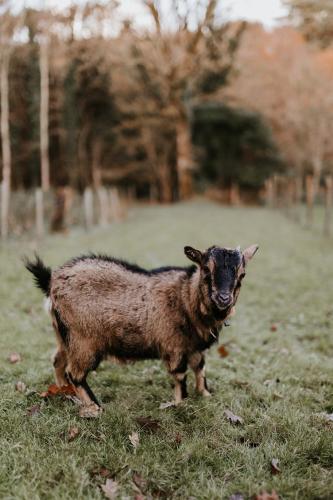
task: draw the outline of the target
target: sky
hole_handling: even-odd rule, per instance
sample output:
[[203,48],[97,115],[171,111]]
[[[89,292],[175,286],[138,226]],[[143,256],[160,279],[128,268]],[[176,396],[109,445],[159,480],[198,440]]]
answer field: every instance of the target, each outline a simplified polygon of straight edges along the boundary
[[[220,4],[228,6],[228,16],[232,19],[244,19],[252,21],[261,21],[266,27],[271,27],[278,23],[278,19],[286,15],[286,10],[282,4],[282,0],[225,0]],[[120,10],[123,16],[134,19],[136,25],[145,27],[149,26],[150,20],[140,0],[120,0]],[[15,0],[15,5],[24,4],[28,6],[39,7],[45,7],[66,8],[73,0]],[[163,8],[168,6],[170,0],[159,0]],[[77,3],[85,3],[85,0],[76,0]]]

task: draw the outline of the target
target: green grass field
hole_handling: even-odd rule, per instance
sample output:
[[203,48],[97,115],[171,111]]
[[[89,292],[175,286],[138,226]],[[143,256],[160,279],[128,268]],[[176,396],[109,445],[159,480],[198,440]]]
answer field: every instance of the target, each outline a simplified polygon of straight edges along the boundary
[[[31,276],[24,269],[20,259],[24,255],[31,255],[38,245],[28,240],[12,241],[0,248],[0,369],[0,499],[55,499],[104,498],[101,485],[105,483],[107,474],[119,483],[118,498],[228,499],[232,494],[241,493],[246,500],[264,490],[275,490],[282,499],[333,499],[333,423],[326,420],[324,415],[333,413],[333,243],[304,230],[279,213],[257,208],[230,209],[201,201],[167,207],[140,207],[132,209],[126,222],[90,232],[75,230],[68,235],[48,237],[37,249],[48,264],[55,266],[72,256],[88,250],[105,252],[151,267],[167,264],[186,264],[182,246],[189,244],[203,249],[214,243],[226,246],[260,244],[259,251],[249,266],[232,325],[224,330],[220,342],[227,346],[230,355],[222,359],[214,345],[207,357],[207,376],[214,397],[202,399],[194,394],[192,374],[189,378],[190,398],[180,407],[161,410],[158,405],[172,398],[171,382],[160,362],[141,362],[134,365],[117,366],[104,362],[90,380],[92,388],[103,403],[105,411],[98,420],[79,419],[77,405],[59,397],[43,401],[39,395],[53,380],[51,357],[56,343],[49,319],[43,310],[41,293],[33,287]],[[135,420],[139,417],[150,417],[160,422],[154,433],[142,429]],[[223,415],[226,408],[243,418],[243,425],[233,425]],[[137,431],[141,440],[135,451],[128,436]],[[7,358],[14,351],[21,354],[22,361],[12,365]],[[271,459],[279,459],[280,473],[272,475]],[[79,435],[71,441],[66,437],[71,427],[78,427]],[[17,380],[27,385],[26,394],[15,390]],[[40,411],[31,416],[27,409],[40,404]]]

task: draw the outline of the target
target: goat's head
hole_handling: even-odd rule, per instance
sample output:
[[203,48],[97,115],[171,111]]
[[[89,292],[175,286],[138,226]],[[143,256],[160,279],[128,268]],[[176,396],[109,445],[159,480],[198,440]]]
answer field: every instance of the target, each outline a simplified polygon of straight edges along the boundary
[[258,250],[258,245],[252,245],[241,252],[239,247],[235,249],[228,249],[217,246],[213,246],[203,252],[186,245],[184,249],[185,255],[192,261],[199,265],[200,269],[200,286],[203,292],[203,296],[221,312],[230,309],[236,302],[239,293],[242,280],[245,275],[245,269],[248,262]]

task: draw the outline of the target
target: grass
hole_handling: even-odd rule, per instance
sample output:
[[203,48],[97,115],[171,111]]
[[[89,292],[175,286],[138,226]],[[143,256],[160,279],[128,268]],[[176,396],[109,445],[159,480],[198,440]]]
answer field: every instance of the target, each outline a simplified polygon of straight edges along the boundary
[[[134,473],[146,481],[142,489],[146,498],[209,499],[227,499],[238,491],[247,499],[263,490],[276,490],[282,499],[333,499],[333,425],[317,414],[333,412],[333,337],[333,305],[332,301],[333,263],[332,241],[326,241],[302,229],[276,212],[253,208],[228,209],[206,202],[195,202],[167,207],[140,207],[132,210],[127,222],[86,233],[78,229],[66,236],[51,236],[37,247],[47,263],[55,266],[72,256],[87,250],[107,252],[149,266],[186,263],[181,248],[186,244],[205,248],[214,243],[231,246],[259,243],[260,249],[250,266],[232,325],[224,330],[221,341],[228,346],[229,356],[221,360],[214,346],[207,357],[208,380],[214,391],[213,397],[207,400],[195,396],[191,386],[190,397],[182,407],[159,410],[160,403],[170,400],[172,392],[169,380],[160,362],[143,362],[123,367],[103,363],[96,374],[90,377],[92,386],[104,405],[105,411],[97,421],[80,419],[76,405],[60,398],[42,401],[38,394],[53,381],[51,357],[55,344],[50,322],[43,310],[41,296],[19,260],[23,254],[31,255],[37,246],[36,242],[25,240],[12,241],[0,248],[0,370],[0,499],[43,499],[104,498],[100,487],[104,482],[102,468],[106,468],[119,484],[119,498],[135,498]],[[156,433],[141,430],[135,419],[143,416],[158,419],[161,425]],[[225,408],[244,418],[243,425],[233,426],[224,416]],[[281,474],[272,475],[269,464],[274,457],[280,461]],[[132,432],[139,432],[140,443],[136,451],[127,438]],[[6,358],[15,350],[23,356],[20,363],[10,364]],[[79,434],[71,443],[66,438],[69,428],[78,426]],[[15,383],[20,380],[28,386],[26,395],[15,391]],[[27,409],[39,403],[41,412],[34,416],[27,416]],[[273,322],[278,330],[271,332]]]

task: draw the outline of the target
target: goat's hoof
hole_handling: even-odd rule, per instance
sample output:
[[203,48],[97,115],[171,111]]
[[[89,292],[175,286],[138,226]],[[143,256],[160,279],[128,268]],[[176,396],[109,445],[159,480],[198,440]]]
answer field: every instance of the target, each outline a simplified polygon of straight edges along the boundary
[[103,409],[94,403],[91,404],[82,406],[79,411],[79,416],[83,418],[96,418],[100,416],[100,415],[103,411]]

